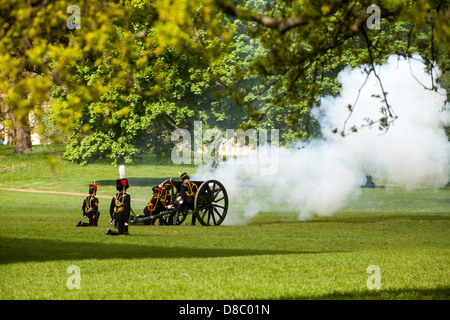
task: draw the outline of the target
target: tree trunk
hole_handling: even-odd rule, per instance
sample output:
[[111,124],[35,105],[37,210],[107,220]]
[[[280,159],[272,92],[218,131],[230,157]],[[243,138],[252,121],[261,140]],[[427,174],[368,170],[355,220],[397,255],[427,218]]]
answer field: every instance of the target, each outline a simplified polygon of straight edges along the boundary
[[15,144],[14,153],[21,154],[22,154],[28,151],[32,151],[31,134],[31,130],[29,125],[21,125],[15,129],[16,131],[16,140]]
[[25,120],[25,122],[18,121],[18,120],[12,111],[10,114],[14,127],[14,137],[12,143],[15,144],[14,153],[22,154],[28,151],[32,151],[31,132],[30,124],[28,119]]

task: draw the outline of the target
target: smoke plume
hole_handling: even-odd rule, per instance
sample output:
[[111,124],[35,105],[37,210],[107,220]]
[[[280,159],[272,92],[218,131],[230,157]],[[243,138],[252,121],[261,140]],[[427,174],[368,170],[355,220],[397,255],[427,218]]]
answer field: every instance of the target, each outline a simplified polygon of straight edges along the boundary
[[[424,65],[417,59],[406,60],[392,55],[387,63],[377,69],[389,102],[398,118],[391,125],[387,131],[380,131],[377,122],[370,126],[361,127],[371,119],[377,121],[382,115],[379,108],[383,106],[380,84],[372,72],[369,78],[362,69],[345,69],[338,75],[343,88],[339,97],[325,97],[314,115],[321,125],[322,133],[327,138],[298,144],[290,148],[277,148],[276,158],[269,158],[277,163],[277,171],[272,175],[261,174],[261,167],[253,161],[242,161],[238,163],[222,162],[213,170],[206,167],[198,169],[194,178],[198,180],[217,179],[223,183],[229,195],[230,204],[225,224],[243,223],[260,212],[297,212],[301,221],[317,216],[331,215],[357,197],[366,181],[366,175],[371,175],[378,180],[410,190],[421,187],[439,188],[445,186],[450,179],[450,144],[443,128],[450,125],[450,112],[445,103],[445,90],[441,89],[436,92],[425,88],[431,88],[431,78],[424,70]],[[348,105],[353,105],[358,96],[353,112],[344,127],[348,128],[357,127],[358,131],[344,136],[333,133],[333,129],[341,130],[349,114]]]

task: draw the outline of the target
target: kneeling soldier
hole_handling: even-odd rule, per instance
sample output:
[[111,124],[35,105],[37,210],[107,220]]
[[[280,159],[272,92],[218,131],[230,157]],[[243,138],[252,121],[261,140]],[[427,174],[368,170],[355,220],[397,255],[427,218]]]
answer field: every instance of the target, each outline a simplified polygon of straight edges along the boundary
[[143,210],[143,212],[145,216],[143,225],[154,225],[154,222],[152,218],[149,218],[152,216],[160,213],[167,209],[164,205],[163,201],[159,192],[159,188],[158,187],[154,187],[152,188],[153,192],[153,196],[152,197],[146,206]]
[[98,210],[99,199],[96,197],[97,187],[96,183],[89,185],[89,196],[86,197],[83,202],[82,209],[83,213],[83,217],[87,217],[89,219],[89,223],[80,221],[78,222],[77,227],[98,226],[98,220],[100,213]]
[[130,217],[131,203],[131,196],[125,191],[129,188],[128,179],[117,179],[116,182],[116,190],[118,191],[114,196],[111,201],[110,208],[110,215],[118,229],[118,232],[107,229],[103,234],[114,235],[129,235],[128,230],[128,225]]

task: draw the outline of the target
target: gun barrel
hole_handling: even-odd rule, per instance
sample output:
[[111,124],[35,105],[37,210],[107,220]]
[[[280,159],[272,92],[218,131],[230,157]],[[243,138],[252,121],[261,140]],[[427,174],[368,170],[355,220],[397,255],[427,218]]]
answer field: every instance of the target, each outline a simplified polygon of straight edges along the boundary
[[149,219],[153,220],[163,217],[167,215],[173,215],[174,211],[172,208],[171,210],[167,210],[162,212],[155,215],[152,215],[146,218],[151,218]]

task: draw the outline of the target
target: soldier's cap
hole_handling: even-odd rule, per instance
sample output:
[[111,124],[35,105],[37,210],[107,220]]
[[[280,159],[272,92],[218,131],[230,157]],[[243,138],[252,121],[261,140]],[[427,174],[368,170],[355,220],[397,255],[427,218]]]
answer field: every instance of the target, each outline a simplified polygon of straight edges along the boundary
[[182,180],[189,179],[190,179],[189,175],[186,173],[182,173],[184,174],[180,174],[182,175],[180,176]]
[[125,186],[125,190],[126,189],[129,187],[128,180],[126,179],[117,179],[116,182],[116,190],[118,191],[122,191]]
[[164,183],[163,187],[165,190],[169,190],[171,189],[173,185],[172,186],[172,181],[168,181]]

